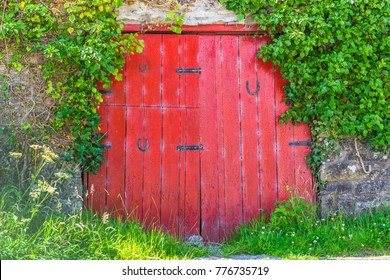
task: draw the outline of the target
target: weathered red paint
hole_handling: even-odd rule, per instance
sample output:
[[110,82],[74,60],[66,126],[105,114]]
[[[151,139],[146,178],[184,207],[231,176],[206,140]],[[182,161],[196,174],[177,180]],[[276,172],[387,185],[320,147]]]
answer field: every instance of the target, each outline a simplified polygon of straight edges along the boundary
[[[87,181],[90,189],[95,186],[89,205],[97,211],[116,211],[119,215],[138,220],[149,226],[158,226],[180,236],[201,235],[208,241],[218,241],[227,236],[231,230],[263,213],[270,214],[276,201],[286,199],[290,190],[309,199],[313,199],[312,176],[306,165],[305,158],[310,148],[302,146],[291,146],[290,142],[310,140],[310,130],[304,125],[279,124],[280,116],[288,108],[283,102],[282,80],[280,73],[273,71],[273,65],[256,58],[256,53],[269,39],[236,34],[238,29],[214,26],[210,29],[223,34],[195,34],[195,29],[189,28],[184,35],[164,34],[141,34],[145,42],[145,52],[127,57],[124,71],[124,82],[118,82],[113,85],[112,97],[105,97],[105,101],[99,109],[102,115],[101,127],[112,147],[107,149],[106,160],[96,176],[89,174]],[[201,73],[177,74],[176,68],[195,68],[201,68]],[[177,146],[194,146],[203,145],[203,150],[178,150]]]

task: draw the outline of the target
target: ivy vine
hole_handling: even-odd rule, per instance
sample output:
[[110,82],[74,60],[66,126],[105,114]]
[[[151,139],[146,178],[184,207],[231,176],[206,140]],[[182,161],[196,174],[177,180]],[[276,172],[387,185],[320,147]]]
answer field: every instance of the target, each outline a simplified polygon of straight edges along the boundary
[[274,0],[220,0],[229,9],[238,12],[241,20],[250,15],[259,25],[259,29],[265,30],[272,40],[258,52],[258,56],[265,61],[271,60],[280,69],[283,77],[290,82],[285,88],[285,100],[290,108],[282,117],[282,121],[304,122],[311,124],[315,145],[310,159],[313,168],[318,166],[333,146],[334,140],[343,136],[351,136],[371,144],[377,150],[388,152],[390,148],[390,132],[389,125],[390,107],[389,80],[390,60],[390,38],[389,34],[390,14],[390,2],[381,0],[313,0],[309,1],[295,0],[288,1]]
[[[45,129],[47,134],[50,129],[61,133],[73,143],[67,154],[68,159],[73,159],[87,171],[96,171],[103,161],[103,156],[104,151],[101,142],[105,135],[99,134],[99,125],[100,117],[97,111],[97,106],[103,101],[96,85],[97,81],[101,81],[105,88],[109,87],[113,78],[120,80],[122,76],[120,71],[125,63],[124,53],[142,52],[143,42],[136,39],[138,34],[122,34],[123,24],[116,21],[116,9],[122,5],[122,0],[81,0],[63,1],[41,0],[1,0],[0,5],[0,64],[5,65],[8,71],[15,71],[24,72],[30,65],[22,59],[32,54],[41,54],[45,58],[38,66],[45,82],[44,92],[54,100],[56,105],[53,110],[54,117]],[[3,80],[7,73],[2,72],[0,76]],[[6,83],[2,81],[2,87],[7,88]]]

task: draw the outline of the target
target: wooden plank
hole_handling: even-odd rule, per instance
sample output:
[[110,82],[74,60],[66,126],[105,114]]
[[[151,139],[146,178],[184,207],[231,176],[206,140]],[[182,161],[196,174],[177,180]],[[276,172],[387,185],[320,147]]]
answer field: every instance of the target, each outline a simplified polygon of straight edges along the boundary
[[294,141],[294,127],[291,122],[287,122],[284,124],[280,124],[280,120],[283,113],[289,108],[283,100],[284,96],[283,86],[287,84],[286,80],[282,81],[282,76],[279,70],[275,74],[276,115],[277,143],[277,152],[278,174],[278,200],[281,201],[288,199],[295,187],[295,149],[288,144]]
[[142,66],[145,70],[143,74],[144,78],[143,91],[143,102],[144,106],[161,106],[161,45],[162,35],[154,35],[149,35],[144,37],[143,64]]
[[161,193],[162,197],[161,202],[161,221],[163,228],[169,230],[171,233],[176,234],[178,229],[178,223],[177,216],[178,218],[179,188],[179,158],[177,146],[180,141],[180,135],[178,129],[180,126],[180,111],[176,109],[165,108],[163,111],[163,136],[162,159],[162,189]]
[[121,106],[113,107],[108,107],[107,132],[107,143],[110,143],[112,147],[107,150],[107,210],[115,216],[123,215],[123,212],[125,204],[124,191],[125,180],[124,176],[125,172],[125,153],[124,155],[125,147],[125,107]]
[[215,148],[217,151],[216,163],[217,167],[218,189],[218,209],[219,231],[219,238],[224,238],[227,234],[226,202],[226,195],[225,168],[225,155],[224,136],[223,101],[223,93],[222,86],[224,82],[222,79],[222,36],[218,36],[216,42],[216,46],[215,57],[216,61],[215,68],[215,83],[216,91],[215,93],[217,102],[216,103],[217,140],[217,144]]
[[179,76],[176,72],[176,70],[179,66],[179,35],[164,35],[162,41],[162,71],[162,106],[179,106]]
[[216,73],[216,52],[219,52],[219,39],[217,40],[215,36],[206,36],[199,37],[199,58],[202,69],[202,73],[200,77],[200,134],[201,136],[200,141],[205,148],[201,152],[201,232],[204,239],[208,241],[219,241],[219,202],[218,197],[219,193],[218,184],[218,165],[216,161],[218,156],[217,145],[217,116]]
[[160,189],[161,183],[160,179],[161,177],[161,162],[162,120],[162,109],[158,108],[145,108],[145,121],[144,136],[141,142],[144,148],[147,140],[149,145],[147,150],[143,152],[144,157],[143,172],[144,179],[143,186],[144,184],[143,214],[147,225],[160,226],[160,209],[161,205],[160,201],[161,187]]
[[[200,235],[200,211],[201,213],[200,204],[200,150],[190,150],[181,153],[186,155],[185,162],[185,186],[184,195],[185,217],[184,221],[185,231],[185,236]],[[185,137],[186,145],[200,145],[200,129],[199,122],[200,120],[199,109],[186,109],[185,128]]]
[[240,42],[240,99],[241,129],[241,135],[242,141],[241,145],[242,153],[242,172],[243,178],[242,182],[243,194],[243,218],[245,223],[251,219],[259,215],[260,211],[259,167],[259,143],[258,139],[259,131],[259,114],[258,110],[259,94],[251,95],[247,91],[247,82],[249,90],[255,92],[257,88],[257,82],[256,84],[257,74],[256,53],[258,49],[256,45],[256,39],[250,36],[243,36],[239,38]]
[[[137,54],[139,53],[133,55],[125,54],[125,85],[126,105],[134,105],[138,106],[143,104],[143,73],[140,71],[147,66],[143,60],[144,53]],[[146,36],[142,35],[144,36],[139,36],[139,38],[144,40]]]
[[[105,211],[106,201],[106,185],[107,173],[106,175],[107,167],[107,153],[103,154],[104,160],[96,174],[88,173],[88,186],[89,206],[92,210],[97,212],[101,214]],[[100,130],[99,132],[105,134],[107,133],[107,115],[108,111],[106,106],[98,106],[98,112],[100,115],[100,122],[99,126]],[[103,140],[103,144],[107,142],[107,140]]]
[[124,105],[125,103],[125,79],[124,74],[125,76],[123,69],[118,73],[122,74],[122,80],[116,80],[112,74],[110,77],[113,82],[108,90],[103,89],[101,82],[98,87],[98,89],[103,91],[102,98],[103,96],[103,100],[102,104],[111,105]]
[[[185,237],[186,233],[186,226],[185,222],[186,218],[186,202],[187,204],[186,197],[186,165],[187,153],[184,151],[178,151],[179,162],[178,160],[179,178],[178,193],[179,197],[178,212],[178,235]],[[187,121],[187,110],[184,108],[175,110],[179,112],[180,125],[176,128],[179,134],[179,140],[178,145],[187,145],[187,142],[185,129]]]
[[[179,75],[183,78],[185,87],[185,94],[180,95],[181,100],[180,101],[181,106],[192,107],[198,107],[199,103],[199,78],[202,73],[191,73],[189,74],[185,74]],[[182,49],[182,55],[185,58],[184,63],[184,68],[202,68],[199,64],[199,59],[198,55],[199,51],[199,36],[195,35],[185,35],[181,41]]]
[[[277,175],[276,152],[276,133],[275,124],[276,120],[275,111],[274,71],[272,63],[269,62],[265,63],[258,59],[258,78],[261,86],[259,94],[260,94],[259,107],[260,116],[259,121],[260,129],[259,127],[260,135],[259,141],[260,145],[260,175],[261,197],[261,206],[267,215],[274,209],[274,204],[277,199]],[[264,37],[259,39],[260,44],[266,43],[267,39]]]
[[125,187],[126,195],[126,209],[127,209],[129,218],[133,220],[136,219],[141,222],[144,222],[142,204],[143,206],[143,159],[144,153],[138,149],[138,139],[144,140],[143,124],[144,118],[144,108],[132,108],[128,107],[126,119],[127,120],[126,139],[126,189]]
[[240,132],[239,97],[239,90],[238,85],[239,81],[238,62],[238,36],[223,36],[221,39],[222,78],[221,88],[220,88],[223,100],[222,108],[223,112],[223,125],[224,159],[225,198],[226,218],[226,230],[229,231],[242,223],[242,196],[241,165]]
[[[296,184],[295,195],[303,197],[312,202],[313,196],[313,189],[312,191],[313,181],[312,174],[308,168],[306,158],[310,153],[310,146],[295,146],[295,174]],[[310,141],[311,137],[310,131],[310,127],[303,123],[302,123],[294,127],[294,141]]]

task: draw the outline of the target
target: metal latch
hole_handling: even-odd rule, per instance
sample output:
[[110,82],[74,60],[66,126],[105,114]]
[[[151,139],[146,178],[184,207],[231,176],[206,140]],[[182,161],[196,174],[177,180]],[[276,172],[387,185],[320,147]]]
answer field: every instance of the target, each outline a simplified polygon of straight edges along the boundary
[[201,144],[199,145],[187,145],[189,146],[181,145],[177,146],[177,150],[181,151],[192,150],[203,150],[203,145]]
[[296,142],[290,142],[289,145],[292,146],[309,146],[311,145],[311,141],[298,141]]
[[201,73],[201,68],[177,68],[176,71],[177,74],[194,73]]

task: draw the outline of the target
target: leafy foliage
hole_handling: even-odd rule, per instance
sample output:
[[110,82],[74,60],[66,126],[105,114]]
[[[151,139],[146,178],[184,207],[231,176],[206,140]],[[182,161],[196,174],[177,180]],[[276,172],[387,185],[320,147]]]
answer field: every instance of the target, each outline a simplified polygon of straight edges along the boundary
[[[313,136],[319,145],[326,138],[329,144],[335,138],[347,135],[369,142],[378,149],[389,151],[390,143],[389,117],[390,113],[389,91],[390,47],[389,26],[390,20],[390,2],[379,0],[352,0],[344,1],[326,0],[296,1],[256,0],[221,0],[230,9],[240,13],[239,18],[241,19],[250,14],[259,25],[260,29],[265,30],[272,39],[268,45],[263,47],[257,55],[265,61],[270,60],[279,67],[284,78],[289,80],[289,84],[285,87],[285,100],[291,107],[282,117],[282,121],[305,122],[311,124]],[[315,148],[312,158],[318,163],[326,150],[325,145]]]
[[45,92],[57,102],[54,110],[55,116],[49,129],[53,128],[57,131],[63,132],[74,143],[69,152],[69,158],[73,158],[88,171],[95,171],[103,160],[102,155],[104,151],[100,140],[105,137],[97,132],[100,118],[96,108],[103,99],[95,83],[100,80],[106,89],[110,86],[112,77],[119,79],[123,78],[120,72],[124,64],[124,53],[142,52],[143,43],[136,38],[137,34],[121,34],[123,24],[116,21],[115,9],[121,6],[122,0],[82,0],[64,1],[10,0],[0,2],[1,15],[0,34],[1,43],[3,48],[0,52],[0,59],[3,64],[10,66],[18,71],[22,71],[29,66],[22,63],[24,56],[34,53],[44,54],[44,62],[39,65],[46,83]]

